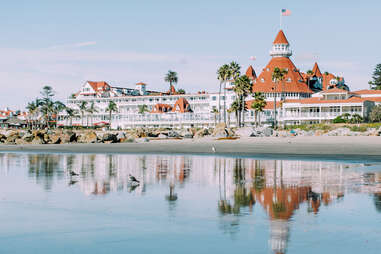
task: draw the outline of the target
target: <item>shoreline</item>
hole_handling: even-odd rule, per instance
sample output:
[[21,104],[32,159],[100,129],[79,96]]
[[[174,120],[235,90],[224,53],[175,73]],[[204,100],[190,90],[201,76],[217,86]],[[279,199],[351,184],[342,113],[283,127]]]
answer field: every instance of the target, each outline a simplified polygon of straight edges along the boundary
[[[176,140],[154,140],[144,143],[87,144],[63,144],[55,145],[51,144],[37,145],[0,145],[0,152],[22,152],[55,153],[95,153],[138,154],[164,154],[213,155],[243,157],[253,157],[275,159],[330,160],[357,161],[364,161],[381,162],[381,137],[373,136],[366,137],[362,136],[339,136],[335,137],[319,136],[308,136],[304,137],[290,137],[286,138],[276,137],[265,137],[243,138],[236,140],[218,140],[211,138],[190,139]],[[212,152],[212,146],[216,147],[216,152]]]

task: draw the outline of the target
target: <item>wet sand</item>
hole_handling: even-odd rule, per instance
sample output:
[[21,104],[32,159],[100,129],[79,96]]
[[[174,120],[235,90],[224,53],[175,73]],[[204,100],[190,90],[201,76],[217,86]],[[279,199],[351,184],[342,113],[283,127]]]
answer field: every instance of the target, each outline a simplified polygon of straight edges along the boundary
[[[154,140],[144,143],[91,144],[72,144],[50,145],[0,145],[0,152],[12,151],[25,152],[64,153],[144,153],[167,154],[212,154],[232,156],[246,156],[262,158],[305,159],[338,160],[361,161],[381,161],[381,137],[370,136],[360,137],[343,137],[314,136],[310,137],[300,137],[282,138],[278,137],[256,138],[243,138],[236,140],[217,140],[213,138],[174,140]],[[214,153],[212,149],[214,145],[216,152]]]

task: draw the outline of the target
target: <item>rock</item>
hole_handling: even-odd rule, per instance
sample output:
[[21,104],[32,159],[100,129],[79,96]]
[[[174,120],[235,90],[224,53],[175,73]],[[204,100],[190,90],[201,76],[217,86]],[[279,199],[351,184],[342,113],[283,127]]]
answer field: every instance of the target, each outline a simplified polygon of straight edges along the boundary
[[135,143],[135,139],[133,138],[123,138],[125,139],[121,139],[120,142],[123,143]]
[[168,137],[171,138],[176,138],[180,137],[180,134],[174,131],[169,131],[168,133]]
[[158,138],[163,139],[167,139],[168,137],[168,136],[162,133],[158,135]]
[[218,123],[215,127],[215,129],[225,129],[226,128],[226,124],[222,122],[220,123]]
[[24,140],[25,139],[18,138],[20,139],[16,139],[15,144],[18,145],[22,145],[27,144],[29,143]]
[[229,135],[228,131],[224,128],[217,128],[219,129],[215,129],[212,135],[217,138],[225,138],[229,136]]
[[242,127],[244,128],[240,128],[235,131],[235,134],[241,137],[250,137],[253,133],[254,132],[253,128],[249,127]]
[[193,134],[192,132],[186,132],[188,133],[184,133],[183,136],[185,138],[192,139],[194,135]]
[[75,132],[68,130],[70,131],[66,131],[62,133],[64,134],[61,134],[61,143],[67,143],[76,142],[77,140],[77,136]]
[[34,137],[32,133],[27,132],[27,134],[26,132],[22,138],[25,142],[31,142],[32,141]]
[[45,142],[43,138],[39,136],[35,136],[31,143],[34,144],[45,144]]
[[98,138],[96,133],[94,131],[90,131],[85,133],[84,133],[79,136],[77,140],[80,143],[97,143]]
[[117,137],[118,140],[125,139],[126,138],[126,134],[123,132],[118,132]]
[[105,133],[102,138],[102,141],[106,143],[107,142],[115,143],[119,141],[116,134],[109,133]]
[[48,143],[55,144],[60,144],[61,142],[61,136],[58,134],[53,134],[49,136],[50,142]]
[[149,142],[149,139],[145,137],[146,138],[139,138],[135,140],[139,143],[142,143]]
[[202,130],[198,130],[194,135],[194,138],[199,138],[203,137],[207,135],[209,135],[209,133],[208,129],[200,129]]

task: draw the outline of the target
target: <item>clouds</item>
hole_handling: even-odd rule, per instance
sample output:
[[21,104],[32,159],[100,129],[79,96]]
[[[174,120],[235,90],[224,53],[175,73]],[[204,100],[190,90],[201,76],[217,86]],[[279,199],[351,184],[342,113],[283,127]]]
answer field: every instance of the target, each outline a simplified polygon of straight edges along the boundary
[[189,91],[206,90],[214,90],[217,83],[215,73],[218,66],[225,61],[222,57],[181,54],[160,54],[129,51],[103,50],[91,49],[82,50],[81,48],[96,44],[92,42],[83,42],[69,45],[59,45],[45,49],[26,49],[0,48],[0,84],[3,95],[0,101],[0,107],[7,106],[21,108],[25,106],[27,102],[38,96],[42,85],[52,85],[57,92],[57,98],[63,100],[72,93],[77,91],[83,82],[87,80],[104,80],[116,85],[133,87],[136,82],[143,81],[149,85],[149,89],[163,90],[168,88],[163,79],[165,73],[170,69],[179,73],[179,86]]
[[66,44],[56,45],[48,47],[48,49],[61,49],[80,48],[84,47],[93,46],[97,44],[96,41],[88,41],[86,42],[82,42],[70,44]]

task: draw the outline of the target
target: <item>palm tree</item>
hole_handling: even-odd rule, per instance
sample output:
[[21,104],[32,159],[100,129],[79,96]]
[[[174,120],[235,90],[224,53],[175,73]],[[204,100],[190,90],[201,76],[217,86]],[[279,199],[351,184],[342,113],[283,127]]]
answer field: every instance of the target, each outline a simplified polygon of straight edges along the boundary
[[[236,80],[236,79],[240,77],[241,71],[240,73],[241,66],[237,63],[233,61],[232,61],[229,66],[230,72],[230,77],[234,83]],[[225,81],[224,90],[224,99],[225,97],[224,104],[224,120],[226,125],[226,83]]]
[[219,113],[218,109],[214,108],[212,108],[214,109],[210,112],[213,113],[214,117],[214,125],[216,128],[217,122],[217,116]]
[[254,100],[251,105],[251,108],[254,109],[255,117],[255,125],[258,126],[258,122],[259,122],[260,125],[260,120],[258,121],[258,116],[260,116],[261,115],[257,113],[263,112],[263,110],[267,103],[266,104],[265,97],[259,92],[255,92],[254,95]]
[[81,124],[83,128],[84,125],[84,115],[87,110],[87,106],[88,102],[86,101],[81,101],[78,105],[81,115]]
[[252,90],[252,83],[250,79],[245,75],[244,75],[237,78],[236,79],[234,83],[235,84],[233,90],[234,88],[235,93],[236,93],[241,105],[240,106],[241,111],[240,112],[242,115],[242,121],[239,121],[239,126],[237,127],[241,127],[241,122],[243,127],[244,125],[244,116],[246,107],[245,103],[245,99]]
[[144,113],[149,111],[148,108],[149,107],[145,104],[143,105],[139,105],[138,108],[138,113],[140,114],[144,114]]
[[93,122],[94,118],[93,115],[98,112],[99,112],[97,107],[96,107],[94,102],[92,102],[89,107],[88,109],[87,107],[87,111],[91,116],[91,126],[93,126]]
[[75,109],[69,107],[65,107],[65,109],[64,109],[67,115],[67,119],[68,117],[70,121],[70,126],[72,126],[72,120],[74,116],[75,118],[78,114],[78,111]]
[[170,86],[170,87],[169,91],[171,92],[172,85],[173,83],[177,83],[178,81],[177,73],[173,71],[169,70],[167,74],[166,73],[164,80],[166,81],[164,82],[169,82]]
[[227,108],[227,118],[228,116],[227,127],[229,128],[231,124],[231,113],[235,111],[233,109],[231,106],[228,110]]
[[[274,83],[275,81],[275,87],[273,88],[274,92],[274,118],[273,122],[275,130],[277,128],[276,113],[276,95],[277,93],[276,88],[279,83],[285,79],[285,75],[289,72],[285,69],[280,69],[279,67],[275,67],[273,72],[272,75],[272,79]],[[282,90],[281,97],[283,97],[283,88]]]
[[[218,112],[221,112],[221,94],[222,84],[224,84],[224,88],[226,83],[231,77],[231,69],[229,65],[225,64],[219,68],[217,72],[217,77],[220,82],[219,89],[219,95],[218,108]],[[226,92],[225,94],[226,89],[224,89],[224,93],[225,95],[224,100],[224,104],[225,106],[226,98]],[[221,114],[219,114],[219,122],[221,122]]]
[[28,103],[27,107],[26,107],[28,111],[28,116],[30,124],[30,126],[29,127],[33,129],[33,125],[34,121],[33,119],[36,115],[39,109],[38,105],[39,103],[37,98],[36,101],[31,101],[33,102]]
[[241,105],[239,98],[238,98],[232,103],[230,108],[231,112],[235,112],[236,122],[236,126],[239,127],[240,120],[239,118],[240,114],[239,114],[241,107],[242,103]]
[[111,101],[110,101],[106,109],[104,110],[107,112],[109,112],[109,128],[111,128],[112,114],[114,112],[118,112],[118,108],[115,102]]
[[58,114],[64,110],[65,110],[66,107],[65,104],[59,101],[55,101],[53,104],[53,112],[51,112],[55,115],[54,120],[55,118],[56,128],[57,126]]

